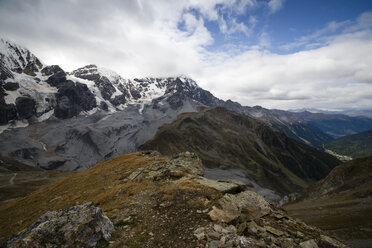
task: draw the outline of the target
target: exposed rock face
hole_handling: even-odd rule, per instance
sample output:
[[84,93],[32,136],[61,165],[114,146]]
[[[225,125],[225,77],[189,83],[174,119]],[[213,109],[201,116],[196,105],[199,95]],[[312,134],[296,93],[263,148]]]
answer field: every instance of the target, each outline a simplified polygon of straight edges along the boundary
[[98,241],[102,239],[109,240],[114,229],[112,222],[107,217],[100,208],[96,207],[93,203],[89,202],[84,204],[65,209],[46,213],[42,216],[34,223],[28,227],[25,231],[9,239],[6,243],[7,247],[11,248],[32,247],[48,247],[52,248],[57,247],[96,247]]
[[136,170],[128,176],[127,180],[137,181],[141,181],[146,179],[153,180],[159,180],[167,178],[174,178],[172,179],[180,178],[187,175],[197,175],[204,176],[204,169],[200,159],[194,154],[189,152],[184,152],[186,153],[181,153],[175,156],[170,160],[165,163],[160,162],[152,164],[149,166],[144,168],[140,168]]
[[235,180],[211,180],[204,177],[196,177],[194,176],[190,179],[202,185],[213,188],[223,193],[238,193],[245,190],[247,186],[243,183],[239,181]]
[[219,208],[213,205],[213,210],[208,213],[213,222],[208,225],[195,229],[194,234],[198,241],[198,247],[290,247],[313,248],[332,248],[349,247],[337,240],[327,236],[318,229],[307,225],[301,221],[291,218],[283,211],[266,202],[262,197],[251,191],[246,191],[235,195],[225,194],[218,202]]
[[[117,227],[109,242],[109,247],[121,247],[128,244],[129,247],[181,247],[186,248],[237,247],[307,247],[330,248],[346,247],[340,242],[328,236],[320,230],[290,217],[282,210],[269,203],[252,191],[245,191],[234,194],[224,194],[225,187],[221,187],[220,182],[202,179],[203,170],[199,159],[194,154],[186,152],[173,157],[161,157],[158,152],[142,152],[121,156],[103,161],[93,168],[64,179],[66,183],[56,183],[23,198],[16,203],[10,203],[7,209],[0,208],[0,218],[12,216],[8,221],[12,231],[10,233],[4,224],[0,222],[0,235],[15,233],[22,227],[14,225],[28,213],[21,208],[31,209],[47,201],[51,209],[58,204],[67,204],[85,196],[88,200],[95,199],[102,209],[107,209],[110,218],[114,220]],[[53,237],[57,226],[61,232],[57,232],[55,240],[62,242],[69,241],[64,247],[85,247],[101,238],[107,238],[111,225],[107,224],[99,225],[98,229],[99,237],[91,230],[95,229],[91,222],[83,220],[84,225],[74,224],[84,218],[86,210],[77,211],[78,217],[70,217],[69,223],[55,224],[67,219],[65,212],[75,212],[70,209],[46,214],[35,224],[10,242],[25,242],[52,241],[41,238],[43,234]],[[239,185],[238,182],[223,182],[232,185]],[[43,246],[35,243],[36,247]],[[20,212],[20,216],[13,216]],[[78,206],[71,209],[82,208]],[[82,245],[82,239],[86,244]]]
[[8,91],[14,91],[18,89],[19,88],[19,84],[15,82],[8,82],[4,84],[4,89]]
[[236,195],[230,194],[225,194],[219,201],[220,208],[214,207],[212,211],[209,214],[212,220],[221,222],[230,223],[240,218],[240,221],[247,221],[256,219],[268,214],[272,211],[269,203],[262,197],[252,191],[246,191],[240,193]]
[[6,93],[1,84],[1,81],[0,83],[0,125],[7,124],[8,122],[17,118],[17,110],[15,105],[13,104],[6,104],[5,100],[4,98]]
[[94,82],[101,92],[102,96],[105,100],[110,100],[110,99],[112,95],[116,90],[112,83],[107,77],[103,76],[100,75],[97,71],[97,66],[95,65],[88,65],[84,67],[77,70],[72,73],[75,76],[79,78],[86,79]]
[[53,69],[49,68],[43,72],[50,74],[48,73],[52,73],[46,81],[49,85],[54,86],[52,87],[60,88],[66,80],[66,74],[62,69],[58,67],[54,67]]
[[45,66],[41,71],[42,75],[45,76],[50,76],[54,74],[56,74],[60,72],[65,72],[57,65],[52,65],[50,66]]
[[77,115],[82,111],[88,111],[92,109],[97,106],[95,98],[93,94],[91,93],[86,85],[79,83],[75,83],[71,81],[66,81],[63,86],[59,88],[57,96],[57,105],[55,109],[55,116],[63,119],[70,118]]
[[28,119],[32,117],[36,112],[35,103],[36,105],[35,100],[30,97],[18,97],[16,100],[16,106],[18,113],[19,117],[22,119]]
[[3,48],[2,50],[6,54],[0,54],[0,57],[3,63],[11,70],[18,73],[24,73],[29,75],[34,76],[36,72],[38,72],[43,66],[39,59],[27,49],[11,42],[1,39],[0,40],[0,44]]

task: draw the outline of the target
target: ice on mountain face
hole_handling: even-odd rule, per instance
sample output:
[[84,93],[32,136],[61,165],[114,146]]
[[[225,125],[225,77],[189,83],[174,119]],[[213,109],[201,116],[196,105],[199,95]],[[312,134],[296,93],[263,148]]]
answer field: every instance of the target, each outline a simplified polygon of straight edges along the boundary
[[191,79],[184,76],[179,76],[181,77],[178,77],[181,81],[182,82],[190,88],[198,88],[198,86],[195,81]]
[[54,111],[54,109],[53,109],[51,110],[50,110],[42,115],[38,118],[38,122],[40,122],[44,121],[48,119],[53,115]]
[[121,77],[115,72],[111,70],[105,68],[99,67],[97,67],[97,71],[100,75],[104,76],[110,80],[110,82],[114,83],[115,82],[120,81]]
[[19,88],[14,91],[5,91],[6,95],[4,98],[6,104],[15,104],[18,97],[28,96],[35,100],[36,104],[36,114],[41,115],[50,110],[54,108],[56,103],[55,98],[55,93],[57,93],[57,89],[54,87],[52,87],[47,83],[43,81],[37,81],[35,78],[25,74],[14,73],[14,79],[7,79],[6,82],[15,82],[19,84]]
[[[93,65],[88,65],[66,74],[58,65],[44,66],[35,55],[34,55],[27,49],[6,40],[0,40],[0,48],[1,70],[9,73],[8,77],[3,77],[4,82],[8,87],[3,86],[4,96],[4,103],[17,105],[17,101],[25,104],[14,107],[14,113],[7,119],[1,121],[4,126],[11,127],[5,123],[10,121],[14,121],[19,118],[29,118],[33,116],[33,121],[37,120],[39,122],[47,120],[54,115],[61,119],[64,116],[72,117],[62,113],[63,108],[59,108],[61,101],[61,89],[68,90],[75,85],[81,91],[74,91],[70,94],[62,95],[64,103],[71,103],[70,95],[74,93],[84,91],[83,87],[88,91],[90,96],[95,103],[93,107],[81,107],[79,101],[73,101],[75,112],[72,112],[72,116],[83,115],[90,115],[102,110],[109,114],[129,108],[137,109],[140,114],[147,111],[147,107],[151,104],[154,99],[161,98],[156,104],[160,106],[166,105],[169,97],[178,91],[187,92],[187,96],[192,98],[192,94],[197,96],[198,92],[193,92],[194,89],[198,88],[197,84],[192,80],[183,76],[179,77],[131,79],[125,79],[111,70]],[[25,101],[32,102],[32,108],[28,110]],[[19,115],[20,110],[24,109],[26,115]]]
[[20,72],[24,72],[33,73],[37,71],[43,67],[43,66],[39,59],[34,55],[27,49],[21,46],[5,40],[0,38],[0,59],[4,62],[5,66],[14,71]]
[[[102,96],[101,92],[96,85],[95,82],[77,77],[72,75],[68,75],[66,76],[67,80],[70,80],[74,82],[78,82],[87,85],[87,86],[90,91],[95,97],[98,106],[102,101],[105,102],[108,106],[108,110],[111,112],[115,112],[116,110],[114,106],[108,101],[105,101]],[[89,112],[88,113],[89,115]]]
[[129,92],[136,92],[140,95],[140,99],[135,97],[131,93],[131,97],[132,98],[128,99],[128,104],[132,104],[140,106],[139,107],[139,113],[143,114],[142,113],[145,106],[146,105],[151,103],[153,99],[159,98],[165,94],[167,82],[167,79],[163,78],[159,79],[160,78],[143,78],[145,79],[140,79],[128,80],[128,84],[126,85],[130,85],[131,89],[129,89]]

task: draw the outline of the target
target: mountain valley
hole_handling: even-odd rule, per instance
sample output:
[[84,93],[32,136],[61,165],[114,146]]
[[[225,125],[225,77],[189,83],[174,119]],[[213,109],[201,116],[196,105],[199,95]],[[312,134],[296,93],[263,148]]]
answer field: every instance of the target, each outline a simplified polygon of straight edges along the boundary
[[354,159],[337,167],[331,171],[328,176],[318,182],[312,187],[303,192],[299,202],[289,204],[284,207],[290,215],[294,216],[303,220],[307,223],[314,225],[338,237],[348,241],[349,244],[358,247],[371,247],[372,243],[372,214],[372,197],[372,157]]
[[[73,247],[81,245],[79,239],[66,240],[58,230],[63,225],[72,232],[86,227],[71,227],[69,223],[55,223],[49,219],[56,215],[79,222],[76,212],[82,211],[84,216],[89,213],[99,213],[97,224],[102,226],[85,230],[104,230],[99,234],[88,234],[88,242],[94,243],[91,247],[275,247],[328,248],[347,247],[340,239],[358,247],[367,247],[370,243],[370,188],[371,157],[343,163],[323,150],[327,149],[339,153],[340,149],[330,145],[353,147],[344,140],[369,141],[369,131],[372,127],[372,118],[323,113],[296,112],[245,106],[230,100],[222,100],[202,88],[192,79],[185,76],[127,79],[110,70],[92,64],[67,72],[57,65],[46,65],[28,49],[1,38],[0,43],[0,235],[1,247],[33,247],[27,240],[32,240],[34,247],[50,245],[60,247],[49,240],[48,235]],[[276,205],[298,194],[299,198],[283,207],[288,213]],[[298,217],[315,228],[289,216]],[[362,150],[359,145],[352,150]],[[89,241],[91,235],[98,238]]]
[[163,154],[170,155],[184,151],[191,151],[197,153],[208,168],[222,168],[226,170],[233,169],[240,169],[245,171],[246,175],[259,185],[270,189],[282,196],[287,194],[301,191],[312,183],[324,177],[336,166],[340,163],[337,159],[310,146],[288,137],[264,123],[249,116],[235,113],[220,107],[207,108],[194,113],[185,113],[178,116],[177,120],[172,123],[160,127],[156,135],[139,148],[145,150],[157,150]]

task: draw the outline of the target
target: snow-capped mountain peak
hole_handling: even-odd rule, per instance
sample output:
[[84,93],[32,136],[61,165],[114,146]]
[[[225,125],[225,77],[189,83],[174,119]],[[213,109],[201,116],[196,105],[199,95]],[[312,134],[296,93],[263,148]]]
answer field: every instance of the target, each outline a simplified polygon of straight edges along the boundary
[[17,44],[11,42],[4,39],[0,39],[0,58],[3,64],[9,69],[16,72],[21,73],[25,73],[34,76],[36,71],[37,72],[42,69],[43,65],[39,59],[27,49]]
[[160,99],[155,103],[168,102],[174,110],[180,107],[187,97],[203,103],[203,100],[213,98],[211,94],[199,88],[195,81],[185,76],[156,78],[152,77],[128,79],[124,78],[115,72],[111,70],[92,64],[76,69],[69,74],[57,65],[47,66],[42,64],[38,58],[27,49],[3,39],[0,42],[0,111],[3,113],[0,118],[0,126],[5,125],[3,129],[13,125],[17,121],[31,123],[43,121],[53,116],[64,119],[79,115],[89,115],[99,111],[115,112],[123,110],[129,106],[135,106],[141,114],[145,106],[150,104],[156,99]]

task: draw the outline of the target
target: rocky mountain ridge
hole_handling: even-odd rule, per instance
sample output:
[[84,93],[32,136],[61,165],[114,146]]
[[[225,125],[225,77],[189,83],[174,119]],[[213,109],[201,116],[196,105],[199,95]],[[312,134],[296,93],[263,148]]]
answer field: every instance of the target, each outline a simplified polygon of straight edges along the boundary
[[[194,153],[186,152],[170,157],[161,157],[158,152],[148,151],[112,158],[101,162],[92,168],[56,182],[13,202],[0,206],[0,240],[4,241],[11,235],[27,227],[26,231],[9,239],[7,243],[14,247],[21,247],[26,243],[42,244],[42,247],[59,247],[65,245],[80,245],[84,247],[95,247],[95,243],[101,238],[101,247],[266,247],[308,247],[331,248],[348,247],[320,230],[290,217],[281,209],[274,206],[252,191],[245,191],[237,181],[215,181],[204,178],[204,168],[200,160]],[[105,214],[90,203],[81,205],[91,201],[100,207]],[[70,215],[73,220],[67,224],[63,221]],[[56,239],[51,240],[47,234],[56,234]],[[107,217],[114,223],[115,231]],[[73,212],[82,212],[77,217]],[[53,219],[58,213],[59,219]],[[48,225],[48,230],[41,229]],[[70,228],[63,228],[66,224]],[[26,236],[30,239],[21,239]]]
[[[265,121],[269,124],[290,136],[314,145],[319,145],[331,139],[335,132],[316,121],[317,115],[306,114],[306,119],[303,114],[277,110],[269,110],[258,106],[252,107],[241,106],[238,102],[220,100],[207,91],[202,89],[192,79],[182,76],[178,77],[160,78],[125,79],[112,71],[91,64],[68,73],[64,71],[57,65],[48,66],[41,63],[39,59],[27,49],[1,38],[0,43],[1,84],[0,91],[0,110],[3,114],[0,123],[3,127],[27,125],[26,119],[31,123],[45,120],[53,116],[64,119],[81,114],[85,115],[94,113],[98,111],[106,111],[110,113],[122,110],[129,105],[137,105],[140,112],[145,104],[149,104],[155,99],[173,96],[170,101],[174,101],[173,109],[179,107],[180,102],[177,98],[189,98],[196,101],[205,106],[221,106],[236,112],[250,115]],[[351,129],[344,128],[342,132],[357,132],[364,131],[367,126],[372,126],[372,120],[363,119]],[[349,127],[351,119],[341,121],[341,125]],[[24,123],[15,123],[17,119]]]
[[[4,131],[0,136],[0,146],[3,156],[11,157],[29,165],[47,169],[70,170],[80,170],[88,168],[104,158],[136,151],[141,144],[153,137],[158,127],[174,120],[179,113],[198,111],[199,106],[220,106],[235,112],[252,116],[281,131],[288,136],[309,144],[319,145],[333,138],[314,125],[292,113],[279,110],[269,110],[258,106],[246,107],[230,100],[224,101],[215,97],[209,92],[199,87],[194,80],[183,76],[178,77],[158,78],[125,79],[114,72],[94,65],[88,65],[68,73],[57,65],[47,66],[28,50],[5,40],[1,40],[0,59],[0,131]],[[350,123],[349,119],[344,123]],[[368,125],[368,120],[364,124]]]
[[[269,189],[282,196],[294,192],[300,192],[314,182],[324,177],[335,167],[341,163],[334,157],[286,136],[282,133],[270,127],[263,122],[249,116],[236,113],[221,107],[204,108],[194,113],[181,113],[174,122],[161,126],[154,137],[139,147],[143,150],[156,150],[167,156],[187,150],[196,153],[210,170],[209,174],[213,173],[211,168],[219,168],[225,171],[237,169],[242,170],[246,176],[261,186]],[[279,201],[271,194],[261,193],[273,201]]]

